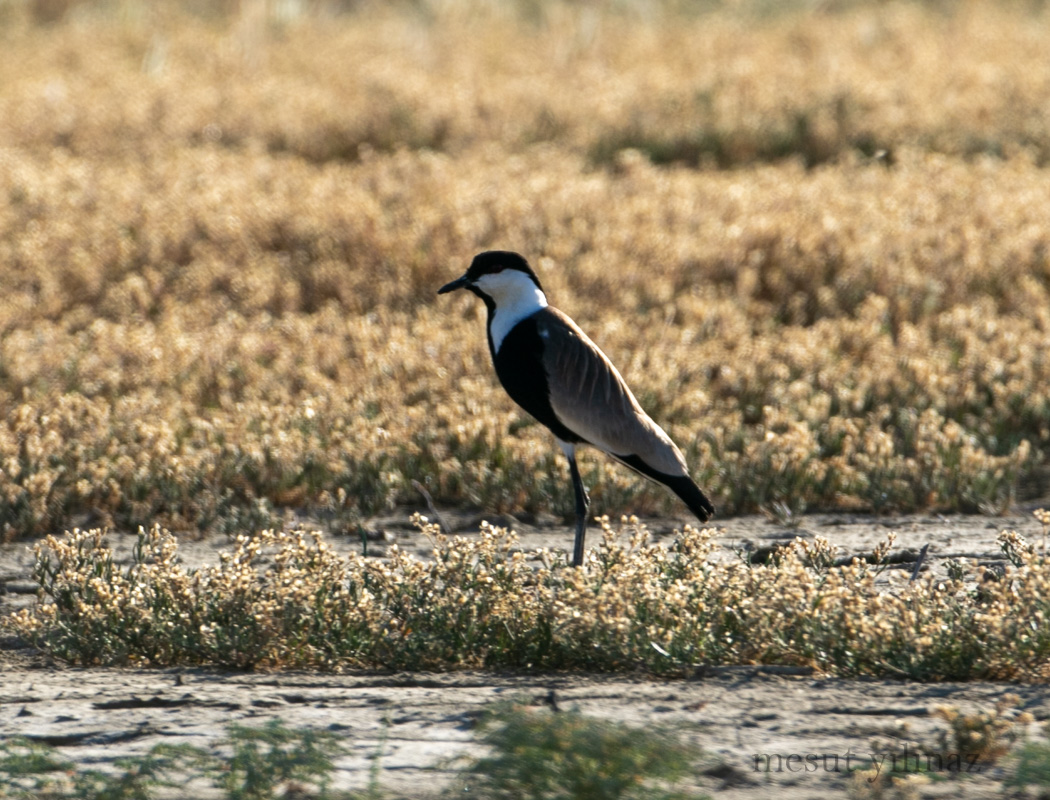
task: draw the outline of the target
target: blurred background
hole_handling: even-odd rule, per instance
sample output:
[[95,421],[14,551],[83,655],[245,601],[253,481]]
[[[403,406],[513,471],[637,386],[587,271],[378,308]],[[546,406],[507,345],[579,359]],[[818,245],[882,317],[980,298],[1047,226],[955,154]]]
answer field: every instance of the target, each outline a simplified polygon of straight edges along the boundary
[[[131,2],[0,0],[0,537],[8,541],[73,526],[161,526],[196,535],[303,524],[354,533],[373,515],[422,507],[417,480],[441,507],[570,518],[572,484],[547,435],[504,396],[487,361],[481,304],[433,296],[483,248],[517,249],[537,267],[552,302],[574,317],[616,362],[648,411],[672,433],[723,516],[761,511],[789,524],[808,510],[1001,512],[1049,494],[1050,186],[1050,30],[1043,2],[808,2],[649,0]],[[597,513],[685,514],[666,494],[596,456],[582,463]]]

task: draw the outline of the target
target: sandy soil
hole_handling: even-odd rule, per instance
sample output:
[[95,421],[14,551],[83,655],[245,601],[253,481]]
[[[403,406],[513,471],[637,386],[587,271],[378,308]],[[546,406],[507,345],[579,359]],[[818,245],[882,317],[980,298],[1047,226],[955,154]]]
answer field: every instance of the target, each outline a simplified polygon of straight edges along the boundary
[[[292,726],[333,730],[346,737],[352,752],[339,762],[337,788],[364,788],[378,754],[380,788],[407,797],[433,797],[452,777],[455,757],[478,752],[472,732],[480,712],[491,702],[511,697],[631,722],[674,726],[712,755],[696,774],[695,784],[723,799],[846,797],[846,766],[885,769],[906,743],[933,742],[946,724],[932,712],[940,704],[967,710],[990,708],[1001,694],[1012,691],[1039,723],[1050,718],[1050,694],[1044,686],[988,684],[920,684],[885,680],[847,681],[791,670],[733,667],[713,669],[688,681],[653,680],[645,676],[541,675],[465,672],[446,674],[359,673],[340,675],[297,673],[230,673],[200,669],[146,670],[69,668],[9,638],[0,640],[0,737],[26,735],[60,748],[62,755],[83,765],[102,767],[121,755],[142,753],[160,741],[214,747],[226,724],[236,721],[256,725],[277,716]],[[911,570],[920,547],[930,544],[922,569],[942,570],[944,559],[966,557],[992,563],[1003,559],[994,540],[1001,529],[1012,528],[1037,541],[1042,530],[1027,509],[1009,517],[812,515],[794,530],[755,516],[721,521],[719,539],[727,558],[742,548],[757,550],[796,535],[826,537],[846,555],[866,553],[890,531],[896,531],[900,568]],[[921,786],[921,797],[986,797],[997,791],[1005,773],[1001,765],[962,763],[965,780],[946,768],[946,779]],[[32,601],[31,554],[24,543],[0,547],[0,615]],[[523,547],[570,545],[571,532],[554,520],[502,520],[521,532]],[[379,552],[392,540],[425,555],[427,547],[401,514],[371,521]],[[180,552],[189,563],[211,560],[227,540],[187,543]],[[444,516],[453,530],[475,528],[479,516],[449,513]],[[678,520],[649,520],[656,538],[668,535]],[[132,537],[113,534],[116,552],[128,555]],[[343,540],[341,547],[360,548],[358,541]]]

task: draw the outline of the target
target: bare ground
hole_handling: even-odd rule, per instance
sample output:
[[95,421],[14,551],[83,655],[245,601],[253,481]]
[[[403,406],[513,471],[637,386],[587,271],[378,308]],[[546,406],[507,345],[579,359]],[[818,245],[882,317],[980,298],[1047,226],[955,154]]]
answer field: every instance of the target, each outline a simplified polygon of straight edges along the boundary
[[[799,671],[745,666],[708,669],[689,680],[654,680],[647,676],[529,675],[484,672],[315,674],[311,673],[233,673],[199,669],[154,670],[70,668],[10,638],[0,640],[0,738],[22,734],[59,747],[63,756],[85,766],[103,767],[117,757],[143,753],[159,741],[213,747],[230,721],[257,725],[277,716],[290,726],[332,730],[345,737],[351,752],[339,761],[337,788],[367,787],[378,755],[380,789],[405,797],[433,797],[453,779],[455,757],[479,752],[472,733],[481,711],[496,700],[513,698],[637,724],[654,723],[674,727],[712,755],[696,775],[695,784],[721,799],[767,798],[775,794],[784,800],[846,796],[849,767],[889,769],[894,754],[906,772],[918,765],[903,758],[904,744],[933,743],[947,724],[933,713],[938,705],[990,709],[1001,695],[1012,691],[1035,718],[1031,733],[1050,716],[1050,694],[1045,686],[978,683],[923,684],[889,680],[839,680]],[[756,516],[722,521],[719,538],[727,558],[740,549],[759,549],[796,535],[826,537],[846,555],[866,553],[893,530],[901,569],[912,570],[916,552],[930,544],[922,570],[942,570],[946,558],[975,558],[983,562],[1002,561],[995,535],[1009,527],[1039,542],[1042,530],[1029,512],[1006,517],[811,515],[793,529]],[[998,792],[1008,766],[964,762],[945,765],[937,780],[920,787],[920,796],[981,798]],[[0,615],[32,601],[31,554],[24,543],[0,547]],[[524,548],[570,545],[571,532],[553,520],[489,519],[518,529]],[[393,540],[424,555],[429,549],[401,514],[371,521],[377,551]],[[185,543],[179,551],[188,563],[212,560],[227,540]],[[452,530],[475,528],[480,516],[449,512],[445,516]],[[678,520],[649,520],[656,538],[668,536]],[[128,555],[133,537],[114,533],[111,540],[118,554]],[[340,547],[359,548],[361,542],[343,538]]]

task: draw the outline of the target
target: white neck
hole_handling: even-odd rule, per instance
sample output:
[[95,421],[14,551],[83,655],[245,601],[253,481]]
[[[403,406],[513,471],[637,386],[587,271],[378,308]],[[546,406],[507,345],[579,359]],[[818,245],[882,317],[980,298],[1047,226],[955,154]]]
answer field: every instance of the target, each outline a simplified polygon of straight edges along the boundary
[[548,306],[544,293],[528,275],[518,270],[505,270],[502,272],[484,275],[476,281],[476,285],[494,301],[495,309],[489,322],[494,353],[498,352],[505,337],[518,322]]

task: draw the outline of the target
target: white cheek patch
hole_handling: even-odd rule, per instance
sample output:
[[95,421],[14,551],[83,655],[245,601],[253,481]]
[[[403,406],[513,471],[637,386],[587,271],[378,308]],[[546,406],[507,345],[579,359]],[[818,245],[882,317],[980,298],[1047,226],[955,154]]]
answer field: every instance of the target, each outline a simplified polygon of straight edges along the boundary
[[517,323],[547,306],[545,295],[528,275],[518,270],[504,270],[503,272],[484,275],[475,281],[476,286],[495,302],[495,310],[490,323],[490,330],[494,351],[498,352],[505,337]]

